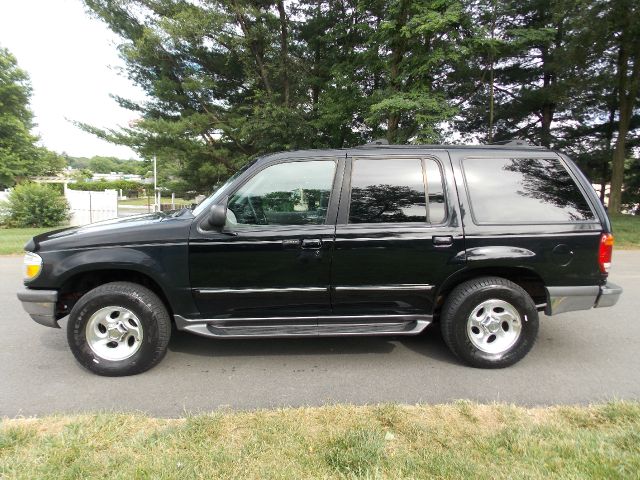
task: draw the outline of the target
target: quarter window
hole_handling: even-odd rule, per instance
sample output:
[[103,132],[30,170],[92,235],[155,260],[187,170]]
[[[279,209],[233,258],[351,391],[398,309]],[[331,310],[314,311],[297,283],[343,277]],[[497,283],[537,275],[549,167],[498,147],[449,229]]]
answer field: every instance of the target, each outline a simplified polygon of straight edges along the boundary
[[259,172],[230,197],[228,204],[228,220],[229,224],[250,225],[316,225],[325,223],[336,166],[335,160],[320,160],[318,161],[305,161],[276,164]]
[[[351,183],[351,198],[349,214],[349,223],[426,223],[424,222],[441,223],[445,217],[444,192],[440,168],[434,160],[430,159],[354,159]],[[428,185],[428,194],[424,188]]]
[[443,223],[446,217],[445,198],[442,174],[439,166],[435,160],[431,159],[425,159],[424,161],[427,185],[429,222],[433,224]]
[[524,223],[559,223],[594,220],[594,215],[582,193],[562,163],[557,159],[538,159],[470,158],[463,161],[465,176],[470,198],[473,217],[477,223],[497,224]]

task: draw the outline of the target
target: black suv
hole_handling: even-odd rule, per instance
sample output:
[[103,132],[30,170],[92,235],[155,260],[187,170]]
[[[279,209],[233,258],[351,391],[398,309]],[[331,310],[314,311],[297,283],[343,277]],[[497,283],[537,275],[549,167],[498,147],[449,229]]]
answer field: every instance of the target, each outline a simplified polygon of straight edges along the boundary
[[506,367],[524,357],[534,344],[541,310],[548,315],[616,304],[622,289],[607,281],[613,242],[609,218],[587,179],[566,155],[516,142],[500,146],[391,146],[374,144],[348,150],[297,151],[264,156],[244,167],[196,208],[133,217],[52,232],[34,237],[25,247],[25,288],[17,295],[35,322],[58,328],[58,320],[68,317],[67,334],[71,350],[82,365],[101,375],[126,375],[142,372],[158,363],[167,349],[172,327],[204,336],[220,338],[419,334],[432,322],[439,321],[445,342],[462,361],[477,367]]

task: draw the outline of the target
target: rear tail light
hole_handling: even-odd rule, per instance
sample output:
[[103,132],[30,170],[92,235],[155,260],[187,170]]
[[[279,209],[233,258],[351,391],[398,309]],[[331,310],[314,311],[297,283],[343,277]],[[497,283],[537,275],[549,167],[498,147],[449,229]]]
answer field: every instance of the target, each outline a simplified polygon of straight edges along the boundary
[[608,233],[603,233],[601,236],[599,250],[599,265],[601,273],[607,274],[609,271],[611,265],[612,253],[614,242],[614,238],[612,234]]

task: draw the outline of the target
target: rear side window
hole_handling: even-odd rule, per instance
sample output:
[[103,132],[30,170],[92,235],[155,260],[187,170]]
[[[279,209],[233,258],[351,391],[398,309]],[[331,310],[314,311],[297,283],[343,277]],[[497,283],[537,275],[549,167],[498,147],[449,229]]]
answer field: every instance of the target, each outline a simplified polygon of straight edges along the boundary
[[470,158],[464,160],[463,165],[466,182],[470,198],[472,214],[476,223],[494,224],[529,223],[561,223],[594,220],[594,215],[582,193],[559,159],[536,159]]
[[442,223],[445,218],[445,198],[441,171],[437,163],[431,159],[354,159],[351,183],[351,198],[348,223]]
[[425,159],[424,162],[427,184],[428,202],[428,208],[429,222],[433,224],[443,223],[446,217],[445,198],[442,173],[438,164],[434,159]]

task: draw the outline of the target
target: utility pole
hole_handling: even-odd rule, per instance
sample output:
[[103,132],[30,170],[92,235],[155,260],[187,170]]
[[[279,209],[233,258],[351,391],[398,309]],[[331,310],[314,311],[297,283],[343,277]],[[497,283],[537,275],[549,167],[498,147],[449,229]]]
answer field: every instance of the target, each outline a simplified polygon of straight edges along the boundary
[[155,154],[153,157],[153,175],[154,187],[153,191],[154,197],[154,212],[157,212],[159,209],[159,207],[157,199],[157,160]]

